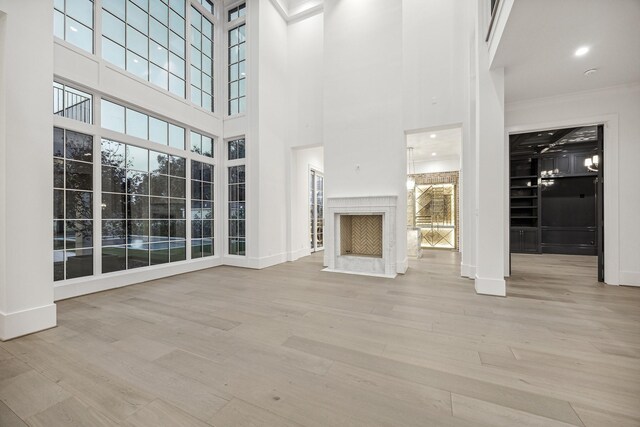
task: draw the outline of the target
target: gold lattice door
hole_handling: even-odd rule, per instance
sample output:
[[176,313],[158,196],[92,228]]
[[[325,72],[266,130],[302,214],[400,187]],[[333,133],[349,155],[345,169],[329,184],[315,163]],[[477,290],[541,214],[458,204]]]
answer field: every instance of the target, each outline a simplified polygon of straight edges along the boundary
[[416,226],[421,229],[421,248],[442,248],[455,249],[456,245],[455,214],[456,216],[455,201],[455,184],[430,184],[428,185],[418,185],[415,189],[415,199],[416,207],[415,214]]

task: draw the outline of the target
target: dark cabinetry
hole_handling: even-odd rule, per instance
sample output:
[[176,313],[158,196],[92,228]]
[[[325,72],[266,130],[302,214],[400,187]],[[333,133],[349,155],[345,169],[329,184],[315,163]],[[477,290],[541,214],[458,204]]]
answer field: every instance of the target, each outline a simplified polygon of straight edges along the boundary
[[598,137],[594,127],[579,128],[511,137],[510,151],[510,252],[537,253],[554,253],[595,255],[597,251],[596,200],[597,171],[589,170],[585,165],[585,160],[600,153],[597,142]]
[[522,227],[511,227],[510,232],[510,246],[512,252],[537,253],[539,252],[538,228]]

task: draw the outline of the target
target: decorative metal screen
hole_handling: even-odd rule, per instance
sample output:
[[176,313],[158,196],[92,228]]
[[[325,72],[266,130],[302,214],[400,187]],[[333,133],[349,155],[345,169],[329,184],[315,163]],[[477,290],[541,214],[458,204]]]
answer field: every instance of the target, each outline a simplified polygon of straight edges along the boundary
[[456,240],[455,217],[456,213],[455,204],[455,184],[430,184],[428,185],[417,185],[415,191],[415,225],[420,228],[421,236],[421,246],[424,248],[442,248],[455,249],[456,245]]

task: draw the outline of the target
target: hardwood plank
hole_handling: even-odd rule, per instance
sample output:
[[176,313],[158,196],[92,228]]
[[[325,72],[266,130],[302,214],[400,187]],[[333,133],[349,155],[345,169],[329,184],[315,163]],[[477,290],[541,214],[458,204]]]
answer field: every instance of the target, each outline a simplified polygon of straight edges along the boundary
[[214,416],[210,421],[211,424],[217,427],[233,426],[254,427],[267,427],[271,426],[292,427],[301,427],[301,425],[254,405],[248,403],[236,398],[234,398],[218,412]]
[[6,404],[0,401],[0,426],[5,427],[27,427],[27,424],[22,421]]
[[544,416],[578,426],[582,424],[568,402],[539,395],[467,378],[457,375],[404,363],[376,356],[337,347],[319,342],[297,337],[291,337],[284,345],[334,360],[394,376],[399,378],[416,382],[471,397],[482,398],[500,405],[527,412]]
[[145,427],[149,426],[160,427],[174,427],[178,426],[201,427],[206,427],[207,424],[191,416],[187,413],[159,399],[156,399],[129,417],[123,424],[124,426],[135,427]]
[[4,403],[23,420],[56,404],[72,396],[59,386],[33,370],[31,370],[0,382],[0,400]]
[[83,427],[87,426],[98,427],[114,427],[120,425],[74,397],[72,397],[58,403],[43,411],[27,419],[29,425],[35,427]]
[[462,395],[452,394],[452,398],[453,416],[465,419],[484,422],[488,425],[499,427],[510,427],[514,426],[525,427],[568,427],[574,425],[541,416],[492,403]]

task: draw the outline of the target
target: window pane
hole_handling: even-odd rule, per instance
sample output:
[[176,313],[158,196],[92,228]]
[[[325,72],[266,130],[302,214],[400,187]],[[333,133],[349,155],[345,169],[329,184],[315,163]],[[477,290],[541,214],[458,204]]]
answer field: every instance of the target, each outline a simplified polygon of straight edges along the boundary
[[148,76],[148,61],[141,57],[130,51],[127,51],[127,70],[133,74],[146,80]]
[[160,68],[153,64],[150,64],[150,68],[149,81],[154,84],[166,90],[168,89],[168,72]]
[[159,1],[152,1],[150,5],[150,12],[152,16],[162,23],[166,25],[168,24],[168,8],[163,2]]
[[184,80],[181,79],[177,77],[170,73],[169,78],[169,91],[181,97],[185,97],[185,85]]
[[167,122],[151,117],[149,119],[149,133],[150,131],[149,139],[154,142],[164,145],[167,145],[168,141],[168,126]]
[[[101,146],[102,154],[101,153],[102,160],[102,164],[105,165],[117,167],[125,167],[125,144],[120,143],[104,139],[103,138]],[[103,113],[104,115],[104,108]]]
[[126,145],[126,161],[127,169],[132,169],[145,172],[148,171],[148,150],[130,145]]
[[183,38],[185,37],[185,20],[172,10],[170,10],[169,15],[169,28],[178,35]]
[[166,70],[168,70],[168,50],[159,44],[158,44],[150,40],[150,59],[157,65]]
[[82,23],[88,27],[93,28],[93,3],[89,0],[66,0],[66,11],[67,15]]
[[184,0],[170,0],[170,7],[177,12],[180,16],[184,17],[185,13],[185,4]]
[[129,2],[127,9],[127,23],[135,28],[144,34],[148,34],[148,14],[137,6]]
[[185,51],[185,43],[184,39],[179,36],[175,33],[170,31],[169,40],[169,47],[171,51],[180,57],[184,59]]
[[169,146],[177,148],[184,149],[184,141],[185,137],[183,128],[170,124],[169,125]]
[[149,155],[150,161],[150,172],[158,174],[162,174],[167,175],[169,174],[169,156],[166,154],[153,151],[150,151]]
[[93,53],[93,31],[85,26],[69,17],[66,17],[66,40],[72,44],[88,52]]
[[92,193],[90,192],[76,191],[66,190],[66,206],[65,213],[67,219],[92,219],[93,215],[92,202]]
[[112,40],[117,42],[122,45],[126,44],[125,43],[125,26],[124,22],[109,13],[105,12],[102,16],[103,21],[103,35],[107,36]]
[[104,128],[119,132],[124,133],[125,129],[125,109],[121,106],[110,102],[103,99],[101,102],[101,126]]
[[125,21],[125,0],[108,0],[103,2],[103,8],[109,11],[121,19]]
[[64,39],[64,14],[56,10],[54,10],[54,36],[55,36],[61,39]]
[[154,19],[151,19],[150,24],[150,34],[151,38],[165,47],[168,47],[168,43],[169,31],[167,27]]
[[139,112],[126,108],[126,134],[143,139],[148,139],[148,116]]
[[130,26],[127,26],[127,48],[144,58],[148,58],[148,39],[146,36]]
[[125,68],[125,49],[117,44],[113,42],[105,37],[102,37],[102,54],[104,59],[109,62],[123,69]]

